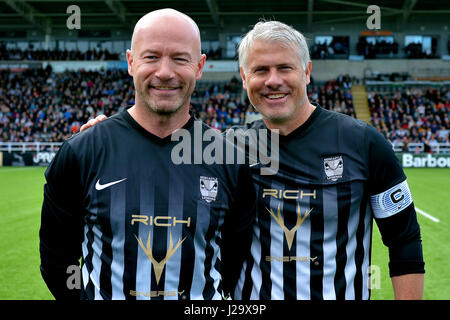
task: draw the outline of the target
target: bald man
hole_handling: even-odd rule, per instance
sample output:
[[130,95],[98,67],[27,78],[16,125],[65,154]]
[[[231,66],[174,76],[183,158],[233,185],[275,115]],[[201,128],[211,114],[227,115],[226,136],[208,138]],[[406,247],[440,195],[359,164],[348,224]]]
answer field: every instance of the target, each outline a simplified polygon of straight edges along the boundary
[[[206,58],[200,51],[200,35],[197,25],[187,16],[170,8],[149,13],[138,21],[133,33],[131,50],[127,50],[128,70],[133,79],[136,91],[134,106],[67,140],[61,147],[45,174],[44,198],[40,234],[41,273],[49,289],[57,299],[221,299],[223,295],[223,275],[242,263],[240,250],[249,250],[254,205],[245,200],[254,197],[248,171],[245,166],[212,164],[194,164],[194,153],[182,155],[192,161],[176,165],[172,160],[171,153],[176,141],[172,141],[171,134],[180,128],[194,136],[194,132],[204,132],[210,128],[193,118],[189,112],[190,97],[195,87],[196,80],[200,79]],[[78,267],[81,257],[81,271]]]
[[152,12],[146,15],[137,22],[133,33],[131,50],[127,50],[128,69],[129,73],[133,78],[136,91],[136,98],[135,105],[129,111],[130,115],[147,130],[160,137],[164,137],[170,134],[176,129],[181,127],[189,120],[190,97],[195,88],[195,84],[201,77],[206,58],[201,52],[200,32],[194,21],[183,13],[170,9],[165,9]]

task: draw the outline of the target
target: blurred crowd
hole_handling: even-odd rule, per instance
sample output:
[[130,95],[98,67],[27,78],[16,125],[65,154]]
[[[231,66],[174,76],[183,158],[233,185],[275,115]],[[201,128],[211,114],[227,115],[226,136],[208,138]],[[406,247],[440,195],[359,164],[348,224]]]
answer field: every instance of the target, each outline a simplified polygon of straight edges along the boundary
[[431,151],[432,147],[439,143],[449,143],[450,121],[450,93],[447,88],[415,87],[406,88],[406,87],[388,93],[384,92],[372,91],[368,93],[368,100],[374,126],[395,146],[402,148],[406,151],[408,143],[423,143],[425,152]]
[[[110,116],[134,104],[134,88],[132,79],[125,70],[87,71],[56,73],[49,66],[45,69],[40,68],[17,73],[6,70],[0,70],[0,142],[62,142],[78,131],[81,125],[100,113]],[[234,77],[230,81],[214,82],[198,82],[191,100],[192,111],[195,116],[217,130],[222,131],[234,125],[243,125],[248,120],[257,118],[258,114],[251,105],[242,90],[241,79]],[[306,90],[311,101],[320,105],[327,109],[355,116],[351,92],[351,79],[347,76],[341,76],[322,85],[316,85],[313,80]]]
[[0,71],[0,141],[25,142],[40,141],[45,142],[56,142],[63,141],[79,130],[80,125],[87,122],[89,118],[102,113],[109,116],[125,107],[134,103],[134,88],[127,73],[123,71],[116,71],[92,72],[88,71],[57,73],[53,73],[50,67],[46,69],[27,70],[22,73],[12,73],[8,71]]
[[349,50],[348,45],[349,41],[348,37],[333,37],[333,39],[328,45],[326,41],[316,43],[312,46],[311,55],[311,59],[326,59],[335,57],[337,55],[341,56],[349,54]]
[[[8,70],[0,70],[0,141],[25,142],[61,142],[77,132],[82,124],[99,114],[110,116],[134,104],[134,88],[132,79],[125,70],[87,71],[56,73],[49,66],[45,69],[40,68],[27,70],[21,73],[14,73]],[[446,88],[406,87],[389,93],[374,91],[368,93],[369,105],[374,126],[390,141],[395,145],[404,146],[411,142],[422,142],[429,148],[438,142],[449,142],[450,94]],[[199,81],[191,100],[191,109],[195,116],[217,130],[222,131],[234,125],[242,125],[258,116],[257,111],[252,107],[242,89],[241,79],[234,77],[230,81],[213,82]],[[356,117],[351,90],[353,80],[347,75],[342,75],[325,83],[316,84],[313,79],[306,90],[310,101],[330,110]]]
[[224,131],[232,126],[245,124],[246,118],[255,114],[247,98],[242,96],[242,85],[239,79],[233,77],[229,82],[198,82],[194,93],[191,100],[192,110],[195,116],[203,121],[211,127],[220,131]]
[[378,54],[389,55],[397,55],[399,47],[396,41],[389,42],[384,40],[379,40],[374,43],[367,41],[366,37],[360,37],[357,45],[357,49],[358,55],[362,55],[366,59],[376,59]]
[[[15,49],[7,48],[5,42],[0,42],[0,61],[78,61],[96,61],[117,60],[121,60],[121,54],[111,52],[106,49],[101,49],[97,48],[92,50],[82,51],[76,49],[66,50],[52,49],[54,50],[35,49],[32,45],[27,49]],[[331,42],[324,41],[315,43],[311,48],[311,59],[327,59],[347,57],[349,54],[349,38],[345,36],[334,36]],[[399,44],[395,41],[378,40],[374,43],[370,41],[367,41],[366,37],[360,37],[356,47],[358,55],[362,55],[367,59],[375,59],[381,55],[385,58],[395,56],[399,53]],[[410,43],[404,48],[405,56],[410,59],[437,58],[436,53],[436,43],[433,42],[432,50],[424,50],[421,43]],[[222,47],[218,47],[217,49],[203,50],[209,60],[219,60],[224,59]],[[450,39],[448,43],[450,53]]]
[[308,96],[310,101],[319,105],[328,110],[346,114],[356,118],[353,102],[353,97],[351,92],[352,82],[351,78],[347,75],[340,75],[336,79],[328,81],[324,84],[316,85],[313,81],[307,88]]
[[207,60],[220,60],[223,58],[222,55],[222,49],[223,48],[219,47],[216,49],[204,50],[202,47],[202,52],[206,54],[207,58]]
[[82,52],[78,50],[56,50],[30,49],[26,50],[16,49],[7,49],[5,43],[0,43],[0,61],[2,60],[9,61],[7,60],[34,61],[56,60],[67,61],[71,60],[92,61],[119,60],[119,54],[115,53],[110,53],[107,49],[103,50],[89,50]]
[[[33,49],[32,44],[27,50],[19,49],[15,49],[7,48],[5,42],[0,42],[0,61],[76,61],[95,61],[118,60],[121,58],[119,53],[113,53],[106,49],[99,49],[83,51],[74,49],[72,50],[60,50],[56,49],[52,50],[37,49]],[[218,48],[216,49],[206,50],[202,51],[207,55],[208,60],[218,60],[222,59],[222,48]]]
[[433,58],[437,58],[436,54],[435,53],[435,48],[434,48],[427,50],[424,49],[421,43],[409,43],[405,48],[405,55],[410,59],[421,59],[425,58],[429,59]]
[[[110,116],[125,109],[134,104],[134,88],[132,79],[126,70],[88,71],[52,73],[51,66],[46,69],[41,69],[28,70],[21,73],[13,73],[7,70],[0,71],[0,141],[25,142],[59,142],[63,141],[79,130],[80,126],[96,115],[103,114]],[[222,130],[237,124],[243,125],[249,104],[241,100],[240,96],[242,84],[234,77],[231,81],[218,84],[198,84],[192,100],[192,112],[218,130]]]
[[[395,40],[389,41],[384,40],[386,39],[380,39],[375,42],[371,41],[367,41],[367,37],[360,37],[357,45],[357,49],[358,55],[362,55],[366,59],[375,59],[381,55],[383,55],[383,58],[387,58],[397,56],[399,52],[399,44]],[[421,42],[412,42],[405,46],[404,49],[405,57],[408,59],[428,59],[439,58],[436,54],[436,49],[437,43],[435,38],[432,38],[432,43],[430,49],[425,49]]]

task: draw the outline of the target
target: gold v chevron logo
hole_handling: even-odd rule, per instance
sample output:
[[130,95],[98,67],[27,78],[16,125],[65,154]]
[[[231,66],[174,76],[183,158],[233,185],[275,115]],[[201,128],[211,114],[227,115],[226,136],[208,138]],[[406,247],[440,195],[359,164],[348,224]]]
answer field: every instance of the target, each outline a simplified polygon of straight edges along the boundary
[[150,242],[151,236],[151,231],[149,234],[147,241],[146,246],[144,246],[142,239],[135,236],[140,246],[146,254],[150,260],[153,266],[154,271],[157,284],[159,284],[160,279],[166,263],[172,256],[180,246],[186,238],[186,237],[182,240],[178,240],[178,241],[174,249],[173,244],[172,235],[170,231],[170,237],[169,248],[165,257],[159,262],[156,261],[153,256]]
[[302,218],[301,213],[300,206],[298,203],[297,208],[297,219],[296,224],[293,228],[289,229],[286,227],[282,216],[281,217],[280,204],[278,204],[277,215],[277,217],[275,214],[272,209],[268,209],[266,206],[266,209],[280,226],[284,232],[287,242],[289,250],[290,250],[292,245],[295,233],[305,220],[313,209],[306,210],[304,215]]

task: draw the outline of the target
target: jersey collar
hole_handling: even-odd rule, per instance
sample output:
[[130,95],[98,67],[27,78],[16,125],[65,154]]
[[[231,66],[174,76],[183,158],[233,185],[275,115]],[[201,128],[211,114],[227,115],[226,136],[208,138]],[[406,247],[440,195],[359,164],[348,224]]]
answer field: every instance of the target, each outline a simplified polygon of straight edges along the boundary
[[[171,134],[167,136],[162,138],[158,136],[153,134],[145,129],[136,122],[131,116],[127,110],[125,110],[121,112],[121,116],[135,129],[148,138],[153,141],[160,144],[166,144],[171,142]],[[195,119],[191,111],[189,111],[190,116],[189,120],[180,128],[189,130],[193,125]]]

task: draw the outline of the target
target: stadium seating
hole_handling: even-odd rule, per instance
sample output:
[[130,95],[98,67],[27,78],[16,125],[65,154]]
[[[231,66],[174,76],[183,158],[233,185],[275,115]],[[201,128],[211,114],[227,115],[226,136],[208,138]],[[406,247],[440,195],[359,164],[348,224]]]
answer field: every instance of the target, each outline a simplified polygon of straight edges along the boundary
[[61,60],[66,61],[70,60],[85,61],[90,61],[119,60],[119,54],[115,53],[110,53],[107,49],[103,50],[89,50],[82,52],[79,50],[47,50],[30,48],[29,50],[13,49],[7,49],[6,44],[4,43],[0,43],[0,61],[36,61]]
[[[121,59],[120,54],[112,52],[106,49],[97,49],[81,51],[76,49],[68,50],[62,50],[54,49],[52,50],[36,49],[31,46],[26,50],[18,48],[12,49],[7,47],[6,42],[0,42],[0,61],[100,61],[113,60],[115,61]],[[220,47],[215,50],[206,50],[202,51],[207,55],[208,60],[219,60],[223,58],[222,49]]]
[[[82,124],[99,114],[110,116],[134,104],[134,89],[132,79],[125,70],[87,71],[56,73],[49,66],[44,69],[40,68],[27,70],[21,73],[15,73],[9,70],[0,70],[0,142],[61,142],[77,132]],[[406,87],[396,86],[390,85],[368,87],[368,99],[372,123],[393,145],[396,151],[428,152],[434,150],[443,144],[449,144],[449,129],[450,95],[446,87],[442,86],[437,88],[422,86]],[[217,130],[222,131],[234,125],[241,125],[258,117],[257,112],[250,104],[242,88],[241,80],[235,77],[226,81],[199,81],[191,100],[192,110],[195,116]],[[325,83],[316,83],[312,80],[306,91],[311,102],[319,104],[327,109],[356,117],[351,87],[353,79],[346,75],[342,75]]]
[[356,116],[353,104],[353,98],[351,91],[352,82],[349,76],[340,75],[335,79],[329,81],[323,84],[315,84],[314,81],[308,86],[308,96],[310,101],[318,104],[328,110],[334,111],[346,114],[355,118]]
[[395,88],[391,86],[387,86],[376,90],[369,90],[368,95],[369,106],[371,110],[373,124],[393,145],[397,151],[421,152],[431,152],[439,147],[439,145],[449,145],[449,132],[450,124],[449,120],[450,110],[450,105],[449,101],[450,95],[447,88],[443,87],[415,86],[396,86]]
[[[6,70],[0,71],[0,142],[59,142],[63,141],[79,130],[80,125],[87,122],[91,118],[98,114],[112,115],[134,104],[134,91],[132,79],[125,70],[89,71],[55,73],[48,67],[16,73]],[[196,116],[212,127],[222,131],[234,125],[240,125],[255,117],[256,112],[242,93],[242,83],[234,76],[230,81],[200,81],[192,97],[192,110]],[[355,116],[352,101],[350,80],[345,76],[321,85],[311,84],[308,88],[308,94],[311,101],[318,103],[327,109]]]

